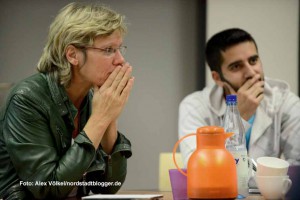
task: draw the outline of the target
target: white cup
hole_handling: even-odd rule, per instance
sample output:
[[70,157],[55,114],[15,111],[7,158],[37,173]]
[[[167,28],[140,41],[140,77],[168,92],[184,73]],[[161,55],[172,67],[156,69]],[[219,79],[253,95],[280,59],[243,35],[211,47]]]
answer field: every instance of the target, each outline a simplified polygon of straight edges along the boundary
[[255,176],[255,180],[259,190],[264,197],[266,199],[271,200],[284,199],[285,194],[288,192],[291,187],[292,183],[292,182],[289,178],[289,176]]
[[257,175],[260,176],[283,176],[287,175],[288,167],[289,167],[289,163],[286,161],[285,160],[274,157],[259,157],[257,160]]

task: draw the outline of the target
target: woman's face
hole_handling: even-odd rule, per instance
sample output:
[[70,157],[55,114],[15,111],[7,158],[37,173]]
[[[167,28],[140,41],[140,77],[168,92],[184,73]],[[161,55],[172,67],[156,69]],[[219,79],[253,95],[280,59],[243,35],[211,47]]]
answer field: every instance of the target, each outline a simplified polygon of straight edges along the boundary
[[125,60],[121,53],[118,49],[122,46],[123,40],[122,34],[118,31],[114,31],[111,35],[103,37],[98,37],[94,40],[94,44],[89,47],[85,47],[86,57],[81,58],[79,64],[78,73],[76,73],[78,77],[82,83],[91,87],[95,85],[99,87],[105,82],[108,77],[117,66],[120,65],[122,66]]

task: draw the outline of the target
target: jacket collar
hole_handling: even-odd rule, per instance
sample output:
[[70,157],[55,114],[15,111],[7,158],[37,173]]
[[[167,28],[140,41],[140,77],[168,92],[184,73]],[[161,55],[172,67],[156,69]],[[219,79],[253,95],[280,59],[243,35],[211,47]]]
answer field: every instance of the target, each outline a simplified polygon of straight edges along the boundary
[[219,87],[219,86],[215,84],[211,89],[208,96],[208,104],[210,108],[218,117],[222,117],[225,113],[226,107],[226,103],[224,98],[223,97],[224,92],[222,87]]
[[265,78],[264,93],[264,98],[263,100],[256,111],[256,118],[252,128],[252,132],[256,134],[252,134],[250,141],[250,145],[256,142],[263,134],[268,127],[272,125],[272,123],[276,125],[278,123],[277,118],[276,116],[283,102],[285,97],[289,91],[289,87],[288,84],[282,81],[268,78]]
[[[54,77],[54,75],[50,73],[48,73],[43,75],[47,76],[46,77],[47,82],[49,86],[51,95],[55,104],[56,104],[61,116],[67,115],[68,114],[69,119],[74,126],[73,121],[75,117],[78,112],[77,108],[74,105],[70,100],[68,96],[64,87],[58,83]],[[87,121],[85,117],[89,115],[90,112],[91,114],[91,108],[87,106],[90,106],[88,102],[92,99],[92,93],[91,90],[84,100],[82,105],[81,106],[81,116],[86,116],[80,118],[82,119],[81,123],[85,123]]]
[[[250,146],[256,142],[263,134],[269,126],[271,126],[273,120],[272,119],[268,114],[265,109],[261,106],[259,106],[256,111],[255,120],[252,127],[252,133],[256,133],[255,134],[251,134],[250,142]],[[251,151],[251,148],[250,149]]]
[[67,114],[68,112],[68,110],[66,106],[66,103],[68,100],[69,99],[63,86],[58,84],[57,80],[55,79],[53,74],[49,73],[45,74],[44,74],[46,78],[50,91],[52,97],[55,104],[56,104],[61,115],[62,116]]

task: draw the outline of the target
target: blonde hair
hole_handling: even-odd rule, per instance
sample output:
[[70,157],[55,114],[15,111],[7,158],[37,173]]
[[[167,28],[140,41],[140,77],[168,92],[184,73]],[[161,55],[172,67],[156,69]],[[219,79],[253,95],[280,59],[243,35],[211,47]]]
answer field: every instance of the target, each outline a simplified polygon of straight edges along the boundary
[[121,15],[112,10],[107,7],[95,4],[72,3],[62,8],[50,26],[47,42],[45,46],[41,57],[38,63],[37,70],[42,73],[53,73],[59,83],[66,87],[69,85],[71,78],[71,65],[66,58],[65,52],[68,45],[81,46],[88,46],[93,44],[95,37],[100,36],[107,36],[111,34],[116,30],[119,30],[122,34],[126,33],[126,26],[124,22],[124,16]]

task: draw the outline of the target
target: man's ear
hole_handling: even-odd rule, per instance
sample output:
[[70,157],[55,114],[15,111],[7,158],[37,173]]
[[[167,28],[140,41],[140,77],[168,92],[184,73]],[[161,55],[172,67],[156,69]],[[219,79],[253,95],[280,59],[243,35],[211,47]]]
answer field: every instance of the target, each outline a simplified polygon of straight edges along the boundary
[[222,81],[219,73],[215,71],[213,71],[211,72],[212,78],[218,86],[223,87],[223,81]]
[[78,65],[79,63],[79,59],[78,52],[75,46],[71,45],[68,45],[66,49],[66,57],[69,63],[70,63],[74,66]]

